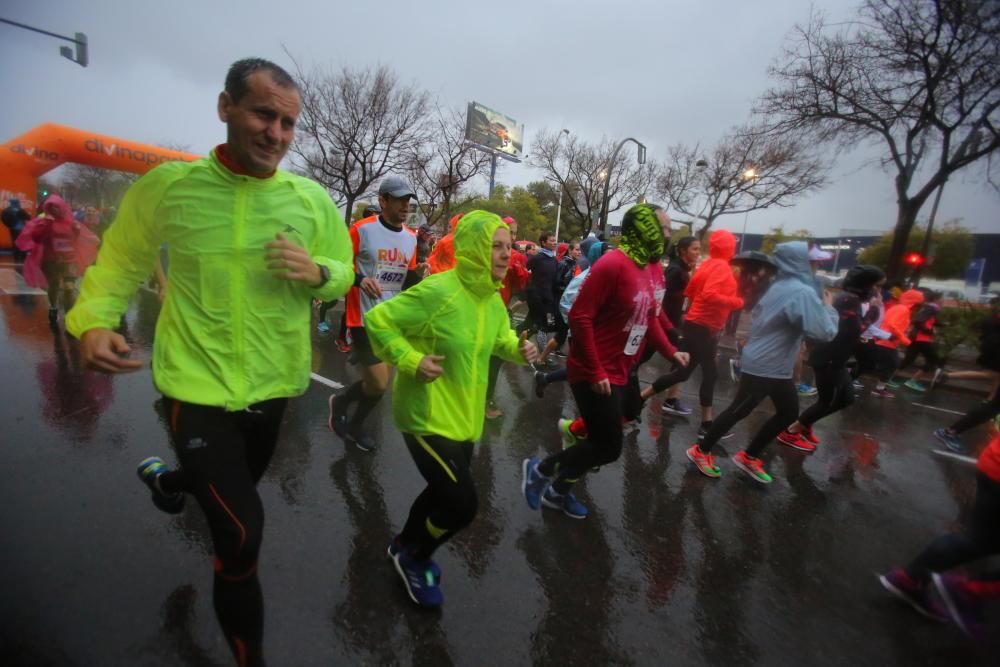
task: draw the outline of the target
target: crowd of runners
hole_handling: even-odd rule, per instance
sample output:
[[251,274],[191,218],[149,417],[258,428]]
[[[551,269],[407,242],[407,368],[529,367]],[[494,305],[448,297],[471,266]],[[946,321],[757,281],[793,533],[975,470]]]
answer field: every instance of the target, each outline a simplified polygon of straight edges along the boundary
[[[932,291],[886,287],[882,269],[862,264],[849,270],[837,290],[824,289],[814,275],[820,256],[804,240],[778,244],[772,254],[736,252],[736,236],[718,229],[705,238],[675,237],[666,210],[650,203],[628,208],[613,243],[594,235],[562,245],[551,231],[542,233],[530,257],[516,250],[517,220],[478,210],[451,218],[448,233],[435,243],[426,228],[411,230],[405,224],[415,192],[402,177],[388,176],[378,186],[378,203],[348,228],[327,193],[315,182],[277,169],[292,140],[301,102],[296,82],[273,62],[248,58],[231,66],[217,109],[228,136],[205,160],[161,164],[131,186],[90,267],[98,243],[55,195],[43,205],[44,214],[25,224],[17,244],[28,256],[23,274],[30,283],[48,289],[55,324],[60,308],[90,367],[113,374],[140,369],[118,327],[132,295],[166,251],[169,265],[152,366],[179,465],[170,468],[159,456],[142,460],[138,472],[160,510],[177,514],[191,495],[207,518],[215,550],[213,606],[238,665],[262,664],[264,603],[256,571],[265,518],[257,485],[273,455],[286,402],[308,388],[313,325],[329,344],[328,310],[342,297],[347,303],[336,340],[361,377],[329,400],[328,427],[345,443],[367,453],[379,447],[367,424],[386,392],[393,391],[392,413],[424,486],[395,536],[387,536],[387,553],[413,602],[428,609],[442,606],[441,572],[433,553],[475,519],[478,502],[471,460],[485,421],[503,416],[495,391],[502,363],[530,366],[539,399],[553,382],[568,382],[579,415],[553,424],[564,446],[558,453],[524,459],[520,487],[530,509],[549,508],[579,520],[591,513],[573,491],[589,474],[605,474],[622,453],[624,428],[637,423],[647,401],[663,391],[662,413],[683,418],[695,412],[680,399],[680,389],[698,368],[699,436],[685,450],[696,471],[715,480],[724,474],[713,453],[736,425],[769,397],[774,413],[729,460],[755,483],[771,484],[764,456],[772,441],[809,455],[820,445],[820,420],[850,406],[872,375],[870,397],[890,400],[899,373],[922,355],[925,366],[903,386],[920,393],[958,376],[944,371],[933,342],[940,309]],[[939,538],[908,565],[880,576],[884,587],[927,615],[952,619],[970,634],[982,633],[982,601],[1000,596],[1000,575],[973,581],[950,572],[954,567],[1000,551],[1000,437],[994,437],[979,456],[976,500],[968,532]],[[995,303],[984,315],[979,371],[965,372],[988,382],[989,398],[934,435],[955,452],[967,451],[960,434],[1000,414],[1000,310]],[[720,336],[740,310],[752,315],[730,369],[738,386],[730,403],[716,415],[714,405]],[[643,388],[637,370],[658,353],[671,363],[670,370]],[[511,302],[524,301],[528,312],[516,328],[511,325]],[[816,391],[802,391],[802,365],[811,367]],[[74,304],[76,276],[87,268]],[[800,412],[800,394],[816,398]]]

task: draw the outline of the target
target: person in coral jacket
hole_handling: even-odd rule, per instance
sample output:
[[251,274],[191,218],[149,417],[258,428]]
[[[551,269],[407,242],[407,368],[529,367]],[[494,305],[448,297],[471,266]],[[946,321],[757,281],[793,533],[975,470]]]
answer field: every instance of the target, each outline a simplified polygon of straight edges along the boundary
[[451,218],[449,223],[450,227],[450,232],[439,240],[432,249],[427,261],[430,273],[435,274],[455,268],[456,263],[454,245],[454,235],[457,224],[463,214],[457,214]]
[[702,366],[702,379],[699,394],[702,418],[699,436],[703,435],[711,426],[713,419],[713,405],[714,387],[717,375],[715,362],[719,337],[731,311],[743,307],[744,302],[737,294],[737,282],[729,263],[735,254],[736,246],[736,237],[727,230],[718,230],[712,233],[709,242],[710,258],[702,263],[694,272],[684,293],[690,303],[681,329],[683,336],[680,348],[690,354],[690,364],[678,368],[659,378],[642,392],[644,399],[686,380],[698,366]]
[[915,289],[910,289],[901,294],[898,302],[887,310],[880,327],[884,331],[890,335],[886,338],[877,338],[874,344],[875,363],[878,370],[878,382],[871,395],[883,398],[893,398],[894,394],[886,387],[886,383],[891,379],[899,364],[897,350],[900,345],[906,347],[910,345],[911,341],[907,334],[910,328],[912,315],[916,309],[924,300],[924,293]]

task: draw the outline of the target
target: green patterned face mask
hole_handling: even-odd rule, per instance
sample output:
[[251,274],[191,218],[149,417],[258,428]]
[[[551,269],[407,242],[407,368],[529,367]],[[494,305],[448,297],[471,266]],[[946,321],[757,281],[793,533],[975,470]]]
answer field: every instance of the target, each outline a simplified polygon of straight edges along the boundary
[[631,259],[639,265],[646,265],[661,258],[665,249],[663,233],[660,221],[655,213],[659,208],[648,204],[639,204],[630,208],[625,214],[622,225],[622,234],[618,247]]

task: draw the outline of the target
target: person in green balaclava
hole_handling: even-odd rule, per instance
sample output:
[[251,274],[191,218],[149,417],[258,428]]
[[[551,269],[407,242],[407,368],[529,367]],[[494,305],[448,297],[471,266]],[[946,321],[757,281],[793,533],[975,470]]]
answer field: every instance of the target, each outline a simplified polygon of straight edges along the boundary
[[542,506],[560,510],[571,518],[584,519],[589,509],[577,500],[572,490],[575,484],[592,469],[616,461],[621,453],[623,438],[622,417],[631,415],[638,398],[638,382],[630,383],[630,372],[642,357],[647,338],[661,354],[683,366],[688,362],[688,354],[675,350],[664,330],[670,327],[661,305],[664,292],[663,272],[659,262],[665,247],[665,230],[669,231],[669,219],[660,207],[642,203],[629,209],[624,216],[619,248],[609,252],[592,266],[569,313],[571,346],[567,364],[568,378],[587,433],[585,440],[541,461],[535,458],[524,459],[522,493],[532,510]]

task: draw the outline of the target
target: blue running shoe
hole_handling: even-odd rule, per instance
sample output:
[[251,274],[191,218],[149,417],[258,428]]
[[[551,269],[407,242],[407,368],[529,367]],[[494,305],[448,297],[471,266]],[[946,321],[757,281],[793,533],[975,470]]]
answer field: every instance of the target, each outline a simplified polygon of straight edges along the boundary
[[394,566],[402,579],[409,596],[418,606],[433,609],[440,607],[443,602],[443,595],[435,580],[428,560],[419,560],[413,557],[412,552],[409,547],[403,547],[393,557]]
[[160,457],[150,457],[141,461],[137,468],[137,473],[140,479],[150,490],[152,494],[152,500],[155,506],[162,511],[171,514],[178,514],[184,510],[185,498],[184,493],[166,493],[160,488],[159,477],[169,470]]
[[557,494],[550,484],[545,490],[541,497],[542,504],[546,507],[554,509],[561,509],[567,517],[577,519],[582,519],[586,518],[589,512],[586,506],[579,502],[571,491],[564,494]]
[[549,485],[551,480],[543,475],[538,470],[539,459],[535,458],[526,458],[522,464],[522,492],[530,508],[536,510],[540,508],[542,494]]
[[328,334],[330,330],[330,326],[326,321],[322,321],[318,323],[317,328],[318,333],[323,334]]
[[[395,535],[387,547],[387,554],[390,560],[394,560],[397,554],[401,551],[403,547],[400,535]],[[432,559],[427,559],[428,567],[437,584],[440,585],[442,575],[442,571],[436,562]]]
[[951,432],[947,429],[943,428],[939,428],[934,431],[934,436],[946,446],[951,451],[957,453],[966,453],[967,449],[957,434]]

